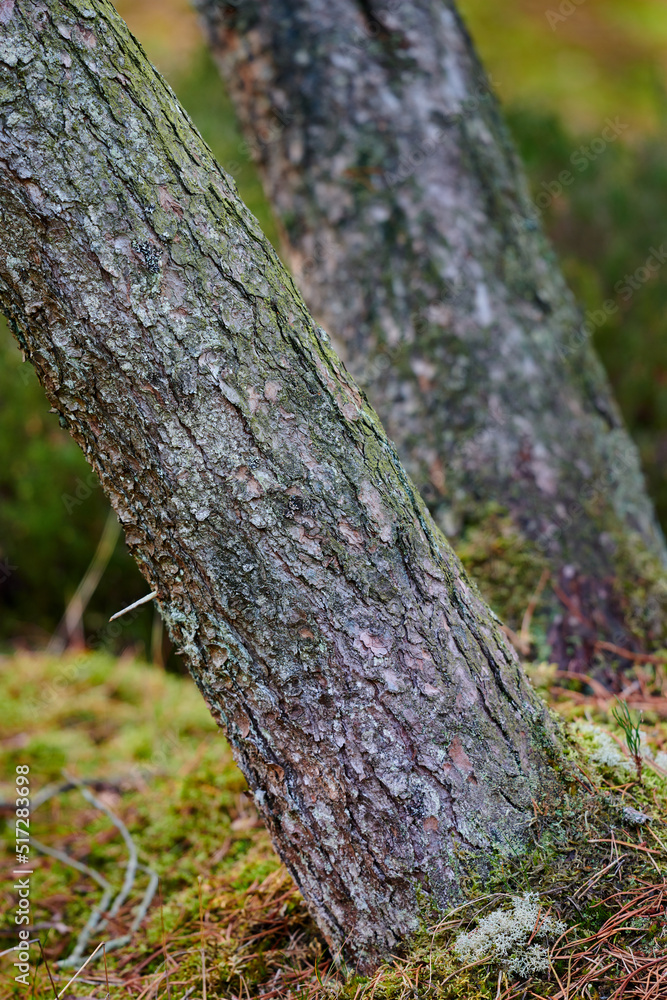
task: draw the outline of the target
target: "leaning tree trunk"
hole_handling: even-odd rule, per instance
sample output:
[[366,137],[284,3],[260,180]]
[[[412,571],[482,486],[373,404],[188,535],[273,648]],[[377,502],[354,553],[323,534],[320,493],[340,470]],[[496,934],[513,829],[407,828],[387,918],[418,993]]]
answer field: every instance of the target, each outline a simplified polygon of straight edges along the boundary
[[543,569],[549,568],[553,585],[542,614],[553,657],[564,666],[587,668],[608,642],[634,651],[665,643],[665,546],[643,483],[637,455],[589,342],[589,332],[534,217],[524,178],[489,85],[451,0],[261,0],[197,0],[216,56],[257,159],[267,194],[282,226],[287,257],[310,309],[328,330],[345,363],[368,393],[408,470],[442,528],[460,550],[505,619],[519,622]]
[[119,516],[129,544],[210,708],[223,727],[279,850],[329,941],[365,969],[416,930],[425,909],[443,907],[458,896],[461,870],[468,864],[482,868],[489,850],[520,844],[535,800],[560,791],[560,745],[547,712],[531,690],[501,631],[428,514],[373,413],[310,316],[277,257],[176,100],[106,0],[6,0],[0,7],[0,298],[24,353],[34,365],[51,403],[94,467]]

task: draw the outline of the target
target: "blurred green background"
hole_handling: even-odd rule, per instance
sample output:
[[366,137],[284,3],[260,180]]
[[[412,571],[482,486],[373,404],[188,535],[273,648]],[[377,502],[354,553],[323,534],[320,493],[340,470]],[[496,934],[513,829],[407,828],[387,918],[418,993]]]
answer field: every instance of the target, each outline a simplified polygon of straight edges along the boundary
[[[596,346],[607,368],[623,412],[641,452],[648,483],[663,524],[667,527],[667,200],[667,3],[659,0],[464,0],[460,5],[496,89],[529,172],[535,205],[559,252],[573,290],[593,319]],[[14,644],[42,647],[52,634],[93,556],[107,519],[108,505],[78,450],[58,424],[4,323],[0,323],[0,649]],[[224,167],[236,178],[241,194],[275,244],[275,229],[246,149],[187,0],[123,0],[116,4],[154,63],[164,73]],[[86,640],[118,652],[129,645],[160,660],[162,643],[151,608],[111,629],[105,624],[112,613],[144,594],[146,586],[120,541],[83,618]],[[659,254],[664,242],[665,262],[648,280],[644,265],[655,249]],[[604,300],[613,300],[620,308],[602,323],[597,322]],[[603,138],[609,120],[616,124],[614,141]]]

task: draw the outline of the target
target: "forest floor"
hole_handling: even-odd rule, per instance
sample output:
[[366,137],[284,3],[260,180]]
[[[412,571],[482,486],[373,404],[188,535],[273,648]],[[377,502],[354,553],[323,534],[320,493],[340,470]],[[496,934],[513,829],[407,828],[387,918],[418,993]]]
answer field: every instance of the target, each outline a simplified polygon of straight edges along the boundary
[[[505,1000],[548,996],[560,1000],[667,1000],[667,700],[662,696],[664,676],[643,668],[627,680],[625,698],[643,712],[641,782],[623,730],[612,717],[618,703],[598,684],[557,674],[551,666],[528,667],[534,684],[568,722],[577,740],[578,787],[563,803],[535,804],[534,846],[527,854],[493,860],[485,885],[468,884],[471,902],[426,924],[411,953],[382,967],[372,979],[358,977],[330,954],[272,846],[229,751],[191,680],[130,659],[85,652],[59,658],[22,654],[0,659],[0,743],[4,766],[0,794],[8,858],[2,892],[2,997],[168,1000],[297,996],[357,1000],[429,997]],[[23,869],[15,852],[14,774],[31,794],[29,865],[30,940],[28,985],[15,981],[17,892],[11,872]],[[70,985],[69,980],[101,942],[106,943]]]

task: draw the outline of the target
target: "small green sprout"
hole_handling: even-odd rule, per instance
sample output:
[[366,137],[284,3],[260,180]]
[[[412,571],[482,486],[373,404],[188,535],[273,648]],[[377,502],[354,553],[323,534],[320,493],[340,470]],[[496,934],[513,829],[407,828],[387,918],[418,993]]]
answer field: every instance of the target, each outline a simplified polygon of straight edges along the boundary
[[640,727],[642,719],[642,712],[639,713],[639,719],[637,723],[633,722],[627,703],[617,698],[618,706],[612,710],[612,716],[624,733],[628,750],[633,757],[637,773],[637,778],[640,783],[642,779],[642,764]]

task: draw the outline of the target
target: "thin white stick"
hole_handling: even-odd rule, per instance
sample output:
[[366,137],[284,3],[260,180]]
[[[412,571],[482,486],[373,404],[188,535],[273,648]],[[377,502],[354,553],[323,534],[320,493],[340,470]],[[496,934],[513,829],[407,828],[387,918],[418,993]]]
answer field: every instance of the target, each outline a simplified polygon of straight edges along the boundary
[[158,596],[158,591],[154,591],[143,597],[112,616],[108,621],[111,622],[140,606],[152,600]]
[[105,942],[101,942],[94,951],[83,964],[58,995],[58,1000],[85,967],[88,963],[94,956],[103,946]]

